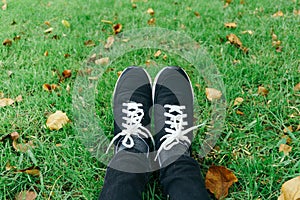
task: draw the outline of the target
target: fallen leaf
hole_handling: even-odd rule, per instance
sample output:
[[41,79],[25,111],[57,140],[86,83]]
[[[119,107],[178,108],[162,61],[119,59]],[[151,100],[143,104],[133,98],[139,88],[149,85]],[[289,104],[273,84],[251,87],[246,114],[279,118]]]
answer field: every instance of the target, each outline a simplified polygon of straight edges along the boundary
[[2,10],[6,10],[7,8],[7,4],[6,0],[2,0],[3,4],[1,8]]
[[137,5],[136,4],[132,4],[132,8],[135,9],[137,8]]
[[163,57],[164,60],[167,60],[167,56],[166,53]]
[[228,194],[228,190],[231,186],[233,183],[238,182],[238,180],[234,174],[233,173],[233,172],[222,166],[216,166],[212,165],[208,170],[207,175],[206,173],[205,183],[207,190],[208,188],[210,192],[214,194],[217,199],[220,199],[226,197]]
[[253,33],[253,31],[251,30],[247,30],[240,32],[243,34],[247,34],[252,35]]
[[283,152],[285,156],[286,155],[287,156],[288,155],[290,154],[288,153],[292,151],[292,147],[286,144],[280,144],[279,148],[279,152]]
[[300,129],[300,124],[299,124],[296,129],[296,131],[299,131]]
[[240,105],[244,100],[243,98],[239,97],[237,97],[234,102],[234,106]]
[[22,95],[18,95],[15,99],[16,102],[21,102],[23,100]]
[[275,41],[278,39],[277,35],[274,33],[272,33],[272,40]]
[[148,24],[150,25],[154,25],[156,21],[155,18],[152,18],[148,20]]
[[17,41],[21,39],[21,36],[17,35],[12,39],[15,41]]
[[101,20],[102,23],[111,24],[113,24],[113,22],[108,20]]
[[154,10],[152,8],[148,8],[147,13],[151,15],[152,17],[155,13]]
[[84,42],[84,45],[88,47],[96,46],[95,45],[95,44],[92,40],[88,40]]
[[281,11],[279,11],[275,13],[271,16],[274,17],[280,17],[284,16],[284,13]]
[[64,78],[68,78],[71,77],[72,73],[72,71],[70,70],[64,70],[62,73],[62,74]]
[[23,191],[21,192],[17,195],[15,199],[18,200],[32,200],[36,199],[37,195],[36,192],[32,191]]
[[159,57],[161,54],[162,53],[161,50],[158,50],[154,55],[155,58]]
[[52,27],[47,29],[43,32],[46,34],[48,34],[52,32],[53,30],[53,28]]
[[19,133],[17,132],[14,132],[10,133],[10,136],[12,140],[17,140],[19,137]]
[[22,143],[17,143],[17,140],[13,140],[13,144],[12,142],[13,147],[16,151],[25,152],[27,152],[30,148],[34,148],[34,145],[32,141],[28,141],[30,142],[24,144]]
[[117,74],[118,78],[122,73],[122,71],[118,71]]
[[283,131],[284,133],[293,132],[293,127],[291,126],[289,126],[283,129]]
[[99,65],[103,65],[103,66],[108,64],[109,62],[109,57],[106,57],[102,58],[95,60],[95,64]]
[[15,166],[11,166],[10,162],[8,161],[5,166],[5,170],[8,171],[13,170],[11,169],[16,169],[16,167]]
[[225,23],[224,26],[228,28],[236,28],[237,26],[238,25],[234,22],[228,22],[230,23]]
[[288,135],[284,135],[280,138],[285,139],[286,143],[286,144],[290,144],[292,141],[292,140]]
[[240,115],[244,115],[244,113],[242,111],[238,110],[237,109],[236,114]]
[[12,46],[12,41],[9,39],[5,39],[2,44],[5,46]]
[[199,12],[195,11],[194,14],[197,18],[200,18],[201,17]]
[[48,56],[49,54],[48,50],[47,52],[46,50],[44,53],[44,56]]
[[66,124],[70,121],[66,114],[61,111],[56,111],[55,113],[50,115],[47,120],[46,125],[50,130],[58,130],[60,129]]
[[11,105],[15,102],[13,99],[7,98],[4,98],[0,99],[0,107],[10,106]]
[[114,41],[114,37],[113,36],[109,36],[107,39],[106,43],[104,47],[107,49],[111,47],[113,45]]
[[46,83],[47,84],[43,84],[43,86],[42,86],[44,90],[49,91],[51,91],[51,85]]
[[16,172],[29,174],[30,175],[36,176],[40,176],[40,168],[36,166],[33,166],[25,169],[17,170]]
[[70,23],[66,20],[62,20],[62,24],[67,28],[70,28]]
[[300,10],[295,10],[293,11],[294,15],[300,15]]
[[49,21],[45,21],[44,24],[48,26],[52,26],[51,25]]
[[241,40],[234,34],[230,34],[226,36],[227,40],[233,45],[234,45],[242,50],[243,52],[248,53],[248,49],[245,47],[243,47]]
[[258,89],[258,94],[264,96],[266,96],[269,92],[265,87],[261,86],[259,86]]
[[64,58],[69,58],[71,55],[67,53],[65,55],[64,53]]
[[0,98],[3,98],[4,97],[4,93],[0,91]]
[[221,91],[218,90],[213,88],[206,88],[206,96],[209,101],[217,100],[221,98],[222,94]]
[[71,89],[70,85],[68,84],[66,87],[66,91],[69,93]]
[[299,176],[297,177],[296,177],[287,181],[282,185],[281,190],[281,194],[278,199],[279,200],[299,200],[300,198],[300,176]]
[[120,33],[122,29],[122,25],[118,23],[119,24],[114,25],[113,28],[115,34],[116,34]]
[[293,89],[294,91],[295,92],[299,92],[300,90],[300,83],[299,83],[295,85]]

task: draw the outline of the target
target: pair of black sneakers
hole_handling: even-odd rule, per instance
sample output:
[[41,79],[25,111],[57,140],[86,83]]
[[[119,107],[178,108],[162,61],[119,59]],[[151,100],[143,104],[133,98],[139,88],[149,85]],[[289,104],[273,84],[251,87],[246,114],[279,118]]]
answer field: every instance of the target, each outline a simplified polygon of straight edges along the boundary
[[[148,155],[154,149],[155,155],[154,159],[159,161],[160,167],[164,163],[169,163],[177,157],[184,154],[188,156],[190,153],[190,146],[193,136],[192,131],[199,126],[193,126],[193,91],[189,77],[183,69],[179,67],[165,67],[157,74],[152,87],[150,75],[142,68],[138,67],[128,67],[123,71],[118,80],[115,87],[113,99],[114,125],[114,137],[110,145],[115,144],[115,152],[122,150],[135,150],[132,152],[145,153]],[[151,119],[153,115],[154,121],[154,126],[155,134],[151,135]]]

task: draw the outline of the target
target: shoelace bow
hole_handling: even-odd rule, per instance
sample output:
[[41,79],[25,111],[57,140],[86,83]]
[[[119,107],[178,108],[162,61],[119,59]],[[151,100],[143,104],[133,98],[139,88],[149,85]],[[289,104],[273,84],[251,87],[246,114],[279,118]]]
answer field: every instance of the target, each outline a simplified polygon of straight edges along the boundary
[[142,126],[141,122],[144,116],[144,113],[142,108],[140,108],[144,106],[141,103],[131,102],[127,103],[123,103],[122,106],[126,107],[126,109],[122,109],[122,112],[127,115],[121,118],[126,121],[124,122],[126,123],[121,123],[124,128],[120,133],[116,134],[110,143],[107,149],[106,154],[109,150],[115,141],[120,137],[124,137],[122,141],[122,145],[129,149],[133,147],[134,145],[134,141],[132,137],[132,135],[138,136],[138,137],[142,139],[142,137],[146,138],[150,137],[154,145],[154,140],[152,136],[152,135],[148,129]]
[[[168,134],[164,135],[160,140],[161,141],[165,139],[165,140],[161,145],[154,160],[158,160],[157,159],[159,155],[162,150],[170,150],[173,146],[178,144],[181,142],[186,142],[189,146],[191,143],[190,139],[186,136],[186,134],[198,128],[199,127],[204,125],[206,123],[203,123],[199,125],[191,127],[185,130],[184,131],[184,126],[188,125],[187,121],[183,121],[187,116],[187,114],[184,114],[183,111],[186,107],[184,106],[172,105],[168,105],[168,104],[163,107],[169,109],[167,113],[165,111],[164,116],[170,119],[165,121],[166,124],[170,125],[170,128],[165,128],[165,130]],[[171,114],[173,113],[178,113],[176,114]]]

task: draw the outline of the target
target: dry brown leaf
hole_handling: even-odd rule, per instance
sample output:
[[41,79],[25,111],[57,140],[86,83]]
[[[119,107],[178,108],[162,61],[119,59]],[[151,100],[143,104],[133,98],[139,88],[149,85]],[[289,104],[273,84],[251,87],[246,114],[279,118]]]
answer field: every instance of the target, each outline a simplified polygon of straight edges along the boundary
[[222,94],[221,91],[218,90],[213,88],[206,88],[206,96],[209,101],[217,100],[221,98]]
[[161,50],[158,50],[154,55],[155,58],[159,57],[161,54],[162,53]]
[[152,18],[148,20],[148,24],[150,25],[154,25],[156,21],[155,18]]
[[18,200],[32,200],[36,199],[37,195],[36,192],[32,191],[23,191],[21,192],[17,195],[15,199]]
[[71,77],[72,73],[72,71],[70,70],[64,70],[62,73],[62,74],[64,78],[68,78]]
[[88,47],[96,46],[95,45],[95,44],[92,40],[88,40],[84,42],[84,45]]
[[239,97],[237,97],[234,102],[234,106],[240,105],[244,100],[243,98]]
[[6,10],[7,8],[7,4],[6,0],[2,0],[3,4],[1,8],[2,10]]
[[230,34],[226,36],[227,40],[233,45],[234,45],[243,51],[243,52],[248,53],[248,49],[242,45],[242,43],[240,39],[234,34]]
[[238,110],[237,109],[236,114],[240,115],[244,115],[244,113],[242,111]]
[[280,17],[284,16],[284,13],[281,11],[279,11],[275,13],[271,16],[274,17]]
[[48,26],[52,26],[51,25],[49,21],[45,21],[44,24]]
[[300,15],[300,10],[295,10],[293,11],[294,15]]
[[4,98],[0,99],[0,107],[10,106],[11,105],[15,102],[13,99],[9,98]]
[[291,126],[289,126],[283,129],[283,131],[284,133],[293,132],[293,127]]
[[236,28],[237,26],[238,25],[234,22],[230,22],[228,23],[224,23],[224,26],[228,28]]
[[117,74],[118,78],[122,73],[122,71],[118,71]]
[[115,34],[117,34],[121,32],[122,28],[122,24],[119,24],[119,23],[115,25],[114,24],[113,29]]
[[48,50],[47,52],[46,50],[44,53],[44,56],[48,56],[49,54]]
[[132,8],[135,9],[137,8],[137,5],[136,4],[132,4]]
[[194,14],[197,18],[200,18],[201,16],[199,12],[195,11]]
[[280,144],[279,148],[279,152],[283,152],[285,156],[286,155],[289,155],[289,151],[290,153],[292,151],[292,147],[286,144]]
[[168,58],[166,54],[163,56],[164,61],[165,60],[167,60],[167,58]]
[[152,8],[148,8],[147,13],[151,15],[152,17],[155,13],[154,10]]
[[67,53],[65,55],[64,53],[64,58],[69,58],[71,55]]
[[42,86],[44,90],[49,91],[51,91],[51,85],[46,83],[47,84],[43,84],[43,86]]
[[66,114],[61,111],[56,111],[56,112],[50,115],[47,120],[46,125],[50,130],[58,130],[60,129],[66,124],[70,121]]
[[23,100],[22,95],[18,95],[15,99],[16,102],[21,102]]
[[8,161],[5,166],[5,170],[8,171],[13,170],[11,169],[16,169],[16,167],[15,166],[11,166],[10,162]]
[[95,60],[95,64],[99,65],[103,65],[104,66],[108,64],[109,62],[109,57],[106,57],[102,58]]
[[238,182],[238,180],[232,171],[228,170],[226,167],[220,166],[216,166],[212,165],[208,170],[207,175],[206,173],[205,183],[207,190],[208,188],[210,192],[214,194],[217,199],[220,199],[226,197],[228,194],[228,189],[230,188],[233,183]]
[[5,46],[12,46],[12,41],[9,39],[5,39],[2,44]]
[[272,33],[272,40],[275,41],[278,39],[277,35],[274,33]]
[[258,87],[258,92],[257,92],[259,95],[266,96],[269,92],[265,87],[261,86]]
[[242,34],[246,34],[253,35],[253,31],[251,30],[246,30],[241,32]]
[[111,47],[113,45],[114,41],[114,37],[113,36],[109,36],[111,37],[108,37],[106,43],[104,47],[107,49]]
[[34,145],[32,141],[28,141],[30,142],[24,144],[20,143],[17,143],[17,140],[13,140],[13,141],[12,145],[15,150],[18,151],[23,152],[27,152],[30,148],[34,148]]
[[293,89],[294,91],[295,92],[299,92],[300,90],[300,83],[299,83],[295,85]]
[[300,129],[300,124],[299,124],[296,129],[296,131],[299,131]]
[[54,30],[53,29],[52,27],[47,29],[43,32],[46,34],[50,33]]
[[70,23],[66,20],[62,20],[62,24],[67,28],[70,28]]
[[287,181],[282,185],[281,190],[281,194],[278,199],[279,200],[299,200],[300,198],[300,176],[299,176],[297,177],[296,177]]
[[25,169],[17,170],[16,172],[29,174],[30,175],[36,176],[40,176],[40,168],[36,166],[33,166]]
[[21,38],[21,36],[17,35],[15,36],[14,36],[13,40],[15,41],[19,41]]

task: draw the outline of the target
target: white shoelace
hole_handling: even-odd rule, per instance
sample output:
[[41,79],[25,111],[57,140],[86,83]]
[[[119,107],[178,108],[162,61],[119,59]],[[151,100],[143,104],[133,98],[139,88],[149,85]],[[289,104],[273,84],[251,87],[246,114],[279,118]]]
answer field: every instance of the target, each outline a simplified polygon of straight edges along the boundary
[[142,108],[140,108],[144,106],[141,103],[131,102],[127,103],[123,103],[122,106],[127,107],[126,109],[122,109],[122,112],[126,114],[127,115],[121,118],[126,121],[124,122],[126,123],[121,123],[124,128],[121,132],[115,135],[115,136],[110,143],[106,152],[107,154],[110,148],[116,140],[120,137],[124,137],[121,144],[127,148],[132,148],[134,145],[134,141],[132,137],[132,135],[134,135],[142,139],[144,136],[144,138],[148,138],[150,137],[154,145],[154,140],[152,136],[152,135],[148,129],[142,126],[141,121],[143,119],[144,113]]
[[[172,105],[168,105],[168,104],[163,107],[165,108],[169,108],[168,112],[164,113],[165,117],[169,118],[170,119],[165,121],[166,124],[170,125],[170,128],[165,128],[165,130],[168,134],[164,135],[160,140],[161,141],[165,139],[165,141],[163,142],[158,150],[155,160],[157,160],[157,159],[159,155],[162,150],[169,150],[175,145],[186,142],[189,147],[191,143],[190,139],[186,136],[186,134],[198,128],[199,127],[204,125],[206,123],[203,123],[199,125],[191,127],[185,130],[184,131],[184,126],[188,125],[187,121],[183,121],[187,116],[187,114],[184,114],[183,111],[186,107],[184,106]],[[172,113],[176,112],[177,114],[176,115],[172,114]]]

